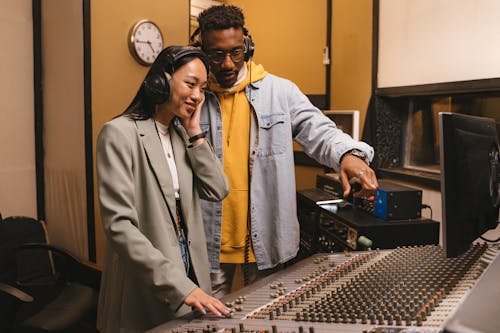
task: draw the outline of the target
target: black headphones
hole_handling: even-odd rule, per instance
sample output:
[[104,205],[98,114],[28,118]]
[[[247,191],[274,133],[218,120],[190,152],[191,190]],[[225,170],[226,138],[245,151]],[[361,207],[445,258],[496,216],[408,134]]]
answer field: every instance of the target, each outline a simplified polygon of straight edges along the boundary
[[192,56],[200,58],[204,62],[208,73],[209,67],[209,63],[206,56],[199,47],[189,46],[174,46],[176,45],[165,48],[158,56],[157,61],[163,58],[167,58],[161,62],[165,64],[155,63],[143,82],[142,87],[147,99],[154,105],[158,104],[162,104],[168,101],[172,87],[172,75],[174,71],[174,65],[181,59],[187,56]]
[[[247,29],[244,27],[242,27],[244,37],[245,53],[244,61],[248,61],[253,57],[255,48],[255,45],[250,34],[249,34]],[[195,46],[199,47],[203,47],[201,39],[201,35],[198,40],[195,40],[196,36],[200,35],[201,31],[199,27],[193,32],[193,33],[190,38],[191,43]]]

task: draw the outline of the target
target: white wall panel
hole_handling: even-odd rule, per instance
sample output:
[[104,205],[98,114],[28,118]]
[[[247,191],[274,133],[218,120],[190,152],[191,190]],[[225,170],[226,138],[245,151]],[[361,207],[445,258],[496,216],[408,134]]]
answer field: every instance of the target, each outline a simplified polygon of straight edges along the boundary
[[500,0],[380,0],[379,25],[378,82],[378,88],[417,85],[481,79],[500,78]]
[[4,217],[14,215],[24,215],[36,217],[36,185],[35,162],[34,115],[33,50],[32,0],[0,0],[0,43],[1,47],[0,56],[0,212]]

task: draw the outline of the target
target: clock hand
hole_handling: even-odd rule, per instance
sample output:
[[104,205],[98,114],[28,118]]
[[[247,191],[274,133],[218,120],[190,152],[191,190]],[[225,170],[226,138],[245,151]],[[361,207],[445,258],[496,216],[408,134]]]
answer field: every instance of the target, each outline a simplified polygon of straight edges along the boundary
[[154,54],[155,51],[153,47],[152,48],[152,44],[148,39],[147,43],[148,43],[150,47]]
[[136,42],[139,43],[143,43],[150,44],[150,42],[149,41],[145,41],[139,40],[136,39]]

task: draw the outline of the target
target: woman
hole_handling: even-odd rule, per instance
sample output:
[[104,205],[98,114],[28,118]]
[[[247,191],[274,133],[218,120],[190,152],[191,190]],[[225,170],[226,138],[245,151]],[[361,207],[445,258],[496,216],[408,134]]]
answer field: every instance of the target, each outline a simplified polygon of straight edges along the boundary
[[161,52],[152,66],[133,101],[123,114],[105,124],[99,135],[97,145],[97,167],[100,207],[107,243],[98,310],[98,327],[101,332],[143,332],[170,319],[186,314],[193,308],[203,313],[207,310],[217,315],[227,314],[229,310],[218,300],[209,295],[211,290],[207,253],[200,207],[200,198],[213,201],[221,201],[228,194],[228,183],[221,166],[204,136],[199,123],[208,71],[208,62],[202,51],[193,47],[170,46]]

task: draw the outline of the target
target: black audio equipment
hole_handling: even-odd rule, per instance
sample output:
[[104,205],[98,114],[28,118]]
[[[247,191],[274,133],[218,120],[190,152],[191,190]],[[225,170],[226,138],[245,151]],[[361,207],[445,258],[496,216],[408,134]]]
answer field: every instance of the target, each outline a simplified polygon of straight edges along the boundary
[[422,201],[422,191],[420,190],[392,183],[380,179],[379,183],[379,187],[376,192],[374,207],[374,215],[383,219],[388,220],[416,219],[421,217]]
[[222,300],[234,310],[229,317],[217,317],[211,314],[203,316],[190,316],[169,322],[152,329],[146,333],[256,333],[260,332],[285,333],[446,333],[470,332],[500,333],[500,322],[497,317],[500,312],[498,275],[500,271],[499,245],[476,244],[464,254],[455,258],[446,258],[443,248],[432,245],[405,247],[389,250],[376,250],[352,253],[317,254],[292,265],[249,286],[227,296]]
[[[418,189],[394,183],[388,180],[380,179],[378,189],[375,195],[375,201],[367,200],[360,198],[353,198],[352,193],[346,200],[374,215],[385,220],[393,220],[416,219],[421,218],[422,200],[422,191]],[[341,198],[343,191],[341,183],[337,174],[331,173],[332,174],[318,175],[316,184],[317,188],[333,195]],[[353,191],[357,191],[360,187],[360,183],[355,183]]]
[[[359,241],[361,236],[372,241],[373,248],[387,249],[405,245],[439,244],[439,222],[427,219],[411,219],[386,221],[367,212],[364,208],[345,201],[335,202],[336,196],[319,189],[315,188],[298,191],[297,196],[298,217],[301,230],[301,257],[317,252],[333,252],[345,249],[358,250],[365,248],[364,243]],[[334,202],[329,204],[318,204],[318,202]]]
[[[343,188],[339,178],[339,175],[335,173],[330,173],[323,175],[317,175],[316,180],[316,188],[317,188],[335,197],[339,198],[343,198]],[[346,200],[352,203],[353,201],[353,193],[359,191],[361,187],[360,183],[356,182],[350,184],[352,188],[350,193]]]

